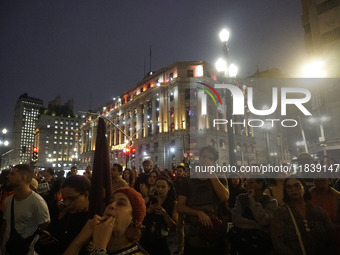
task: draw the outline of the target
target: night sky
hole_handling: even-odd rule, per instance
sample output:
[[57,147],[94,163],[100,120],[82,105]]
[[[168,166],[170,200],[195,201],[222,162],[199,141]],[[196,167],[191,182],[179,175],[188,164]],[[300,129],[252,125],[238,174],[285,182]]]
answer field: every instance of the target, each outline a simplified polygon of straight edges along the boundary
[[230,59],[239,66],[239,76],[244,77],[253,74],[258,66],[260,70],[276,67],[293,76],[297,74],[303,62],[307,61],[304,46],[304,35],[301,21],[302,8],[299,0],[156,0],[29,0],[2,0],[0,4],[0,87],[1,91],[0,128],[12,129],[15,103],[19,96],[26,92],[31,96],[42,99],[45,105],[60,94],[63,104],[69,99],[74,99],[74,112],[97,108],[133,86],[142,79],[149,68],[149,51],[152,46],[152,70],[157,70],[178,61],[190,61],[203,60],[214,64],[222,54],[222,47],[218,37],[219,32],[224,26],[230,29]]

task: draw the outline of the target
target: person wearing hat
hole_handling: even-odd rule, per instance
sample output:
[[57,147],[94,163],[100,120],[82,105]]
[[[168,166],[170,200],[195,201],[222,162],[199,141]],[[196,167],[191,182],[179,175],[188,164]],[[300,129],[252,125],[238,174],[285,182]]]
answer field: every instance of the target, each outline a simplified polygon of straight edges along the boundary
[[100,255],[113,254],[118,255],[122,254],[127,255],[131,255],[148,254],[137,243],[141,235],[142,222],[146,213],[146,209],[144,201],[140,193],[129,187],[124,187],[116,190],[113,194],[111,203],[106,208],[102,216],[96,215],[88,221],[82,230],[64,253],[64,255],[73,255],[78,254],[82,247],[87,244],[92,238],[92,245],[90,255]]
[[30,184],[30,188],[34,191],[36,192],[39,184],[38,185],[38,181],[33,177]]

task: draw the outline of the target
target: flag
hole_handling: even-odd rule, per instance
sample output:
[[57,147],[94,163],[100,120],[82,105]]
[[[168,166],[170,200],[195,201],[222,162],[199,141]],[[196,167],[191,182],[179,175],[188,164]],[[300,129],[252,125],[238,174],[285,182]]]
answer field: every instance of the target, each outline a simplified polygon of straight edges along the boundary
[[110,164],[109,157],[109,150],[108,143],[106,135],[106,126],[105,122],[103,118],[99,117],[98,122],[96,142],[94,158],[92,176],[91,182],[90,203],[90,207],[89,209],[91,218],[95,214],[102,215],[107,204],[110,202],[112,193],[111,182]]

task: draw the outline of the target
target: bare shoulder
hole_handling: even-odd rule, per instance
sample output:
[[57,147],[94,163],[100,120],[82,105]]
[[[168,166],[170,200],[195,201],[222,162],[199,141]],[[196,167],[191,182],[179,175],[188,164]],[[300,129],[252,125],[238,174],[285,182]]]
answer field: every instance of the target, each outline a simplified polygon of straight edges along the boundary
[[332,187],[330,187],[330,189],[335,198],[340,200],[340,192],[335,189]]

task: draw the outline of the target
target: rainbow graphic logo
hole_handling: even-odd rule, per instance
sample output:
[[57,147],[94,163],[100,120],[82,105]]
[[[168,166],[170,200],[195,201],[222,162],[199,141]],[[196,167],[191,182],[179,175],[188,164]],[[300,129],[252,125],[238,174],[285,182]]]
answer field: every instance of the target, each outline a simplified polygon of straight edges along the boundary
[[[204,115],[208,114],[207,113],[207,94],[211,97],[216,107],[217,105],[217,103],[213,95],[210,91],[205,88],[200,87],[196,87],[199,89],[207,93],[202,95],[202,102],[201,106],[202,106],[201,110],[201,114]],[[222,106],[222,102],[220,97],[216,90],[211,86],[205,83],[201,82],[196,82],[208,88],[215,94],[218,99],[221,106],[220,107]]]

